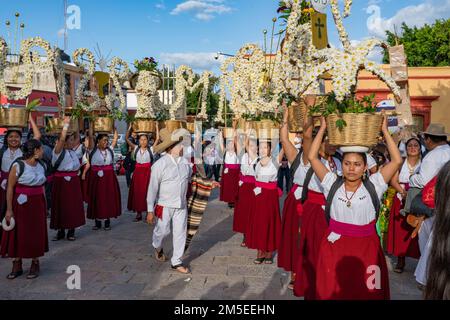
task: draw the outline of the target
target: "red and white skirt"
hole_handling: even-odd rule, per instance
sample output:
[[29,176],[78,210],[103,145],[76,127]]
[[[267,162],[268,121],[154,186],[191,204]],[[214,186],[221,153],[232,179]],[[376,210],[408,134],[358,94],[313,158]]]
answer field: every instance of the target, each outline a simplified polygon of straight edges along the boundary
[[255,249],[267,252],[272,252],[278,249],[281,236],[281,223],[279,203],[280,191],[277,186],[277,182],[267,183],[262,183],[257,181],[254,186],[261,188],[261,193],[255,196],[255,201],[251,210],[248,224],[245,235],[247,247],[251,249]]
[[400,211],[404,206],[397,196],[395,196],[392,207],[390,212],[389,221],[387,241],[387,251],[388,253],[398,257],[411,257],[416,259],[420,259],[420,252],[418,242],[418,236],[411,240],[411,235],[414,229],[407,222],[406,217],[400,214]]
[[284,202],[281,225],[281,236],[280,245],[278,251],[278,266],[288,272],[296,272],[298,259],[300,252],[300,238],[299,231],[301,218],[299,214],[299,206],[302,206],[301,201],[296,199],[294,194],[298,187],[298,185],[294,185],[294,186]]
[[[112,165],[108,166],[92,166],[89,175],[89,198],[87,215],[88,219],[103,219],[116,218],[121,215],[121,196],[119,184]],[[98,174],[103,171],[103,175],[101,178]]]
[[[15,193],[13,199],[13,210],[15,222],[15,226],[13,230],[4,233],[2,239],[0,253],[2,257],[18,258],[22,258],[26,259],[42,257],[49,249],[48,245],[47,222],[47,211],[45,195],[45,191],[43,186],[35,187],[29,187],[18,184],[15,189]],[[21,205],[16,201],[21,194],[27,195],[27,201]]]
[[321,207],[326,205],[326,201],[323,194],[309,190],[307,199],[303,205],[302,226],[301,225],[299,256],[298,255],[296,274],[297,274],[294,286],[294,295],[300,297],[304,297],[307,301],[315,298],[316,271],[317,261],[319,254],[319,249],[328,228],[328,224],[326,220],[324,209]]
[[136,164],[135,170],[133,174],[129,191],[128,198],[128,210],[140,213],[148,211],[147,204],[147,194],[150,180],[151,172],[151,166],[150,162],[145,164]]
[[242,184],[239,188],[238,195],[236,201],[234,210],[233,225],[233,231],[240,233],[245,234],[249,221],[250,212],[255,201],[255,195],[254,191],[255,185],[255,176],[242,176],[241,174],[240,180]]
[[[53,181],[52,193],[51,222],[50,227],[55,230],[62,229],[74,229],[83,226],[86,222],[80,181],[80,177],[78,176],[78,172],[56,172]],[[70,181],[66,181],[66,177],[70,177]]]
[[[380,240],[376,233],[375,222],[365,226],[357,226],[330,221],[330,228],[327,233],[327,236],[333,231],[342,237],[333,243],[328,241],[327,237],[323,239],[320,247],[320,251],[317,263],[316,299],[325,300],[386,300],[390,299],[390,291],[387,265],[383,251],[381,247]],[[355,232],[360,233],[361,229],[363,234],[358,235],[350,234]],[[333,224],[337,224],[340,230],[336,230]],[[352,231],[346,234],[346,229]]]
[[220,197],[220,201],[231,203],[235,202],[238,195],[239,187],[240,165],[225,164],[223,173],[221,178]]

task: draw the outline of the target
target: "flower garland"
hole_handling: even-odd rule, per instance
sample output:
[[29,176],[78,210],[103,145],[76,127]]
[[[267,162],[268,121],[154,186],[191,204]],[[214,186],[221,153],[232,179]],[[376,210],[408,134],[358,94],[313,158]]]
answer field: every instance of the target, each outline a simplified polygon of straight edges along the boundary
[[[182,65],[176,70],[175,79],[175,90],[176,96],[175,101],[169,108],[169,112],[171,119],[175,119],[177,111],[186,106],[186,89],[191,93],[203,85],[202,94],[202,104],[201,109],[197,116],[201,118],[207,118],[206,110],[207,108],[207,101],[210,84],[210,78],[213,74],[209,71],[205,71],[197,82],[194,84],[195,75],[192,69],[186,65]],[[187,79],[184,77],[187,76]]]
[[[20,90],[11,91],[6,85],[4,77],[4,72],[7,65],[7,45],[4,39],[0,38],[0,92],[6,96],[9,100],[19,100],[24,99],[31,94],[33,87],[33,82],[34,70],[40,70],[52,67],[54,63],[54,54],[49,43],[38,36],[34,38],[22,40],[20,54],[23,60],[24,70],[24,84]],[[46,53],[46,57],[43,61],[39,56],[38,53],[31,51],[32,47],[41,47]]]
[[158,90],[161,84],[160,78],[151,71],[143,70],[139,72],[138,80],[136,86],[137,98],[138,106],[137,107],[136,118],[147,119],[154,119],[159,111],[163,109],[164,107],[159,97]]
[[[105,101],[108,109],[112,110],[116,108],[115,103],[117,99],[117,94],[119,99],[119,104],[118,109],[125,112],[126,104],[126,99],[122,89],[121,82],[125,81],[130,76],[130,71],[127,63],[123,60],[115,56],[111,61],[110,66],[110,76],[113,82],[113,85],[116,90],[116,93],[111,93],[105,97]],[[118,70],[121,65],[122,68],[119,72]]]
[[[83,105],[83,109],[88,112],[97,109],[101,106],[102,102],[97,93],[85,89],[90,80],[95,72],[95,58],[93,54],[89,49],[85,48],[79,48],[74,52],[73,56],[73,60],[75,65],[85,70],[85,75],[81,79],[79,83],[76,91],[75,102],[77,104],[79,103]],[[88,97],[93,98],[93,103],[91,104],[81,102]],[[88,62],[87,64],[80,61],[80,60],[85,54]]]

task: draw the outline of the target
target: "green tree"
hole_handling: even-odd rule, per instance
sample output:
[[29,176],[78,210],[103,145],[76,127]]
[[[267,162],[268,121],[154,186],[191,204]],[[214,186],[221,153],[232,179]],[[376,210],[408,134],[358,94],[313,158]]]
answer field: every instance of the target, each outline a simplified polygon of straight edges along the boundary
[[[450,19],[442,20],[436,20],[434,24],[430,25],[426,24],[421,28],[413,27],[412,28],[403,23],[401,28],[402,30],[402,35],[398,37],[393,33],[389,31],[386,31],[388,44],[391,46],[398,44],[403,44],[405,48],[405,52],[408,60],[408,66],[412,67],[425,66],[450,66]],[[383,61],[385,63],[389,63],[389,54],[385,49]]]

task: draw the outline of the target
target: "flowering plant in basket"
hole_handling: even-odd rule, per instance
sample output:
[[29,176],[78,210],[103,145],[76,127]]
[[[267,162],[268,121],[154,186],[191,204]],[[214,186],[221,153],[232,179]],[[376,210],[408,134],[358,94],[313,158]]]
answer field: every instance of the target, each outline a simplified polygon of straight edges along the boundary
[[136,60],[134,61],[134,65],[138,72],[139,71],[155,71],[158,65],[157,61],[152,57],[147,57],[141,60]]

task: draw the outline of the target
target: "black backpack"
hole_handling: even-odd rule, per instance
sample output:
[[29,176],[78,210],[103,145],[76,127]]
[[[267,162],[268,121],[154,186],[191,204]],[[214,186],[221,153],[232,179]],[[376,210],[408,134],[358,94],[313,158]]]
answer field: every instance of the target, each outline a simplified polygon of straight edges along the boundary
[[[17,159],[11,164],[10,170],[15,163],[17,163],[19,167],[18,178],[18,179],[23,175],[25,167],[25,161],[23,157],[21,157]],[[50,176],[52,174],[52,170],[44,160],[40,159],[38,159],[38,164],[42,166],[44,169],[46,177]]]
[[[363,180],[363,184],[367,191],[368,191],[372,201],[373,206],[376,212],[376,221],[378,221],[379,214],[381,206],[381,203],[376,192],[374,184],[367,178]],[[330,216],[331,204],[335,195],[337,191],[344,183],[344,177],[340,176],[337,176],[337,179],[332,186],[328,195],[327,199],[327,203],[325,209],[325,214],[328,224],[330,221]]]
[[301,162],[302,152],[299,152],[296,157],[290,168],[288,186],[288,190],[290,190],[292,189],[294,177],[295,173],[299,167]]

